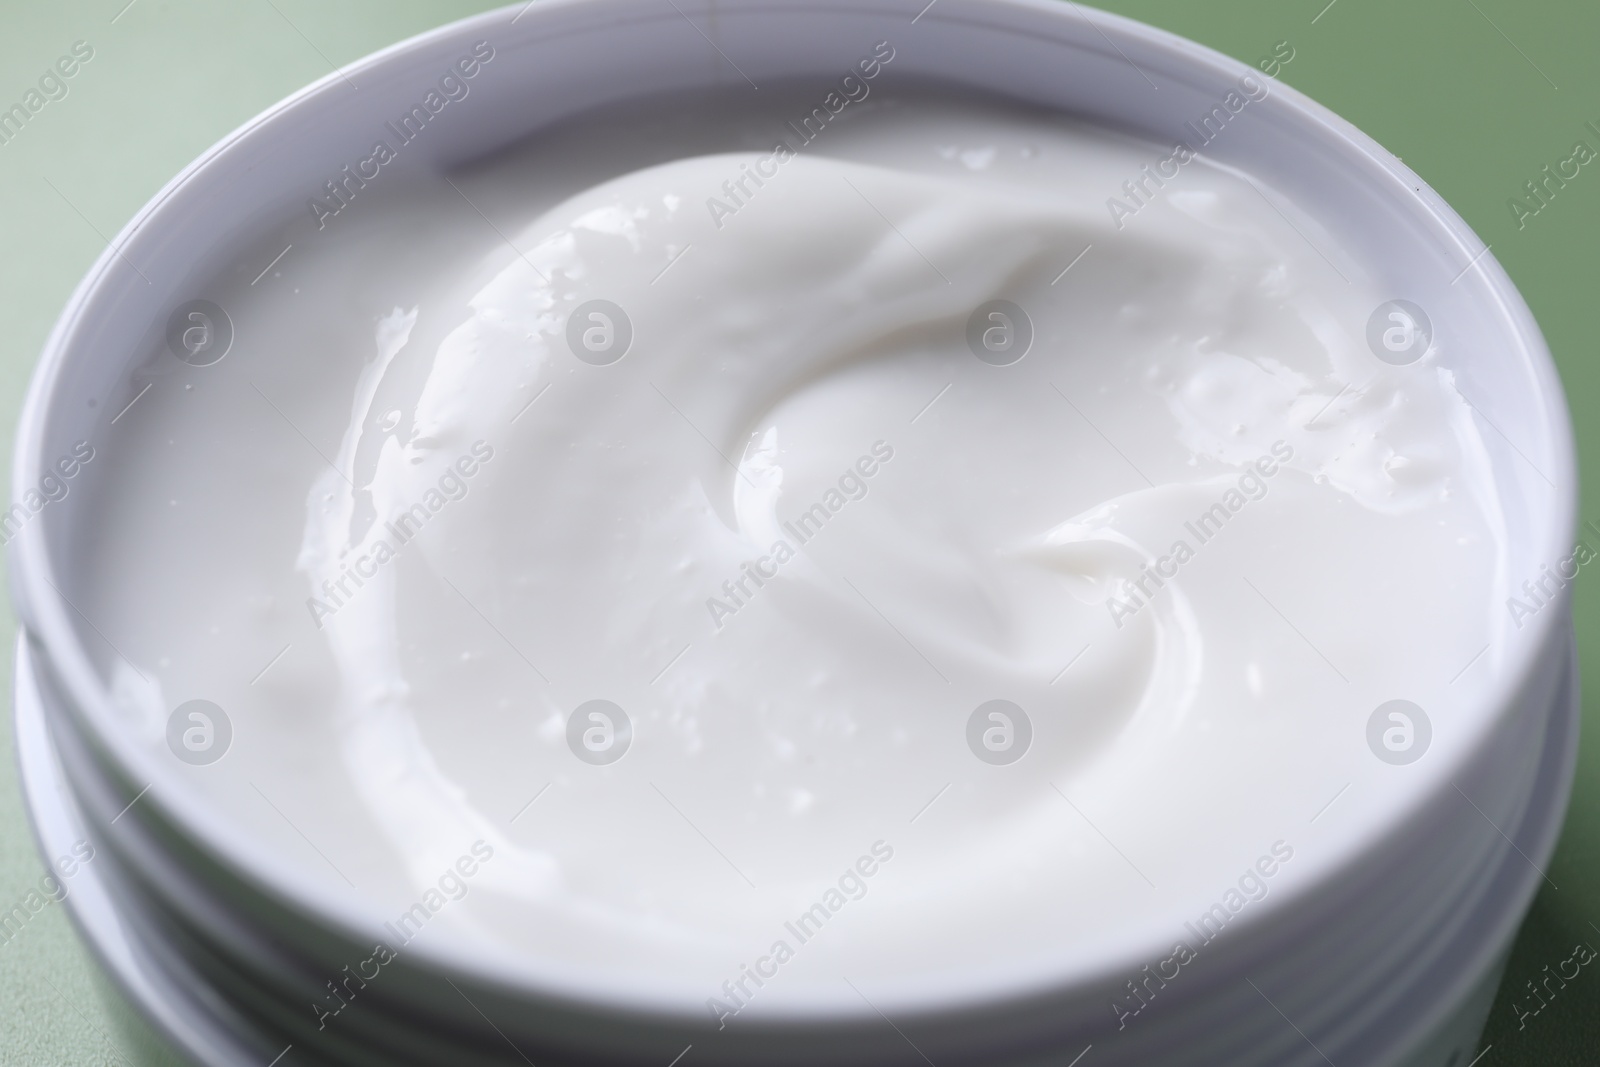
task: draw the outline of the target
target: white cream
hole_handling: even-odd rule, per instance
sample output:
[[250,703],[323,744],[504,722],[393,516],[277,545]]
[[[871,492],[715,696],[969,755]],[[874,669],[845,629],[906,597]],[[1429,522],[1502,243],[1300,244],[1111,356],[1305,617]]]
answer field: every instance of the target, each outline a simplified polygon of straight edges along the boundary
[[[211,368],[152,363],[155,384],[108,447],[92,616],[138,669],[112,662],[131,727],[162,753],[168,713],[188,698],[215,700],[233,720],[234,746],[220,763],[174,770],[302,877],[352,895],[376,923],[396,920],[477,840],[494,856],[420,934],[615,992],[653,990],[696,1007],[755,965],[774,970],[749,1010],[854,997],[838,979],[935,983],[950,972],[1012,982],[1174,936],[1274,843],[1334,856],[1344,824],[1307,821],[1345,783],[1371,780],[1340,803],[1396,811],[1414,784],[1372,758],[1363,733],[1372,708],[1399,697],[1427,708],[1440,749],[1453,745],[1454,676],[1487,644],[1474,672],[1497,670],[1504,631],[1501,525],[1488,466],[1467,408],[1434,354],[1406,367],[1376,360],[1364,332],[1384,294],[1312,218],[1200,159],[1129,219],[1106,209],[1153,147],[999,108],[880,93],[793,158],[773,154],[752,117],[729,119],[723,150],[675,157],[674,146],[704,144],[713,119],[680,111],[575,126],[445,184],[372,196],[255,287],[245,272],[210,295],[234,318],[235,350]],[[1001,298],[1023,309],[1034,335],[1025,358],[1006,367],[979,360],[966,340],[973,311]],[[625,756],[596,766],[568,748],[568,716],[588,700],[614,701],[632,723]],[[1011,765],[985,763],[966,741],[974,709],[999,698],[1025,709],[1032,746]],[[624,309],[632,339],[618,362],[582,361],[567,341],[573,311],[597,299]],[[864,890],[803,943],[785,923],[859,885]],[[604,349],[616,316],[579,322]]]

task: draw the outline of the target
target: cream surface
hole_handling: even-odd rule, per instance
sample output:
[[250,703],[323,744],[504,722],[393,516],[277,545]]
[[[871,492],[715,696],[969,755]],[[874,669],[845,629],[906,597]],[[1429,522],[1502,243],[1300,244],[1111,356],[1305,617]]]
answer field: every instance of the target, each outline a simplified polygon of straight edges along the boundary
[[[421,902],[431,915],[417,938],[616,991],[655,990],[692,1006],[712,996],[756,1012],[855,996],[839,979],[885,983],[1072,970],[1136,943],[1168,944],[1269,848],[1331,857],[1359,821],[1401,808],[1415,783],[1372,758],[1364,727],[1374,706],[1401,697],[1429,709],[1435,754],[1456,744],[1457,673],[1492,676],[1504,643],[1502,519],[1477,431],[1436,351],[1405,367],[1375,359],[1364,331],[1386,294],[1316,221],[1242,177],[1196,159],[1129,217],[1107,208],[1162,150],[1025,112],[880,92],[811,144],[774,154],[770,120],[698,116],[581,123],[439,184],[371,194],[256,286],[241,268],[214,295],[236,323],[235,349],[214,367],[184,367],[162,353],[143,374],[155,383],[107,448],[91,613],[128,660],[108,657],[129,727],[162,755],[171,709],[199,697],[226,709],[235,735],[222,761],[173,771],[291,869],[387,923]],[[440,877],[478,841],[493,855],[469,881]],[[995,699],[1023,709],[1029,726],[979,715]],[[1353,780],[1336,819],[1307,820]],[[1270,892],[1299,875],[1286,861]]]

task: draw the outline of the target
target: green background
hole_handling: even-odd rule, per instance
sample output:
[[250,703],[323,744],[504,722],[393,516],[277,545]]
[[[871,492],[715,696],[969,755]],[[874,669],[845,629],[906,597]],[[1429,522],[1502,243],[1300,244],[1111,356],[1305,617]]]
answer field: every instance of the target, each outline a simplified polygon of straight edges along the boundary
[[[1585,466],[1584,499],[1592,503],[1600,464],[1600,428],[1586,419],[1596,387],[1594,282],[1600,261],[1600,171],[1588,166],[1520,229],[1506,202],[1545,167],[1568,157],[1578,138],[1600,148],[1585,122],[1600,122],[1600,4],[1542,0],[1211,0],[1105,0],[1102,6],[1180,33],[1252,64],[1287,40],[1296,54],[1280,77],[1350,119],[1402,158],[1448,200],[1492,247],[1533,308],[1555,355],[1570,398]],[[9,471],[9,441],[35,358],[71,290],[111,237],[178,170],[238,124],[339,64],[441,23],[497,5],[469,0],[133,0],[5,0],[0,6],[0,102],[14,103],[75,40],[88,41],[96,55],[0,154],[0,449]],[[1586,724],[1573,808],[1549,879],[1523,931],[1485,1037],[1481,1067],[1592,1065],[1600,1060],[1600,977],[1589,967],[1522,1029],[1506,994],[1566,958],[1578,939],[1600,945],[1600,712],[1599,688],[1584,699]],[[51,905],[0,951],[0,1065],[127,1064],[146,1058],[148,1037],[104,995],[103,983],[60,907]],[[0,744],[0,902],[18,900],[44,871],[28,833],[15,778],[11,733]],[[1583,576],[1576,591],[1577,628],[1585,675],[1600,678],[1600,586]],[[14,622],[0,618],[0,648],[8,648]],[[0,658],[8,693],[10,655]]]

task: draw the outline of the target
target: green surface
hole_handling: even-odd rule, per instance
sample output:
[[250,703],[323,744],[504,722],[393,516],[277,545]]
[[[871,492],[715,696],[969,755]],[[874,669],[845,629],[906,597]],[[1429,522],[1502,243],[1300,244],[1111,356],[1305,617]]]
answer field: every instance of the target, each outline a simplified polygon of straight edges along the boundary
[[[1280,76],[1364,128],[1426,178],[1489,242],[1530,303],[1555,353],[1573,406],[1589,502],[1600,465],[1600,428],[1586,419],[1597,383],[1592,292],[1600,259],[1600,168],[1586,167],[1544,209],[1519,224],[1506,203],[1546,166],[1567,158],[1576,139],[1600,149],[1600,139],[1584,125],[1600,121],[1600,4],[1500,0],[1294,0],[1128,0],[1101,5],[1167,28],[1254,64],[1287,40],[1295,54]],[[14,140],[0,150],[0,437],[7,467],[15,419],[38,351],[70,291],[111,237],[166,180],[214,141],[259,111],[339,64],[439,23],[495,5],[465,0],[137,0],[6,0],[0,11],[0,107],[19,100],[75,41],[86,41],[95,54]],[[1600,1060],[1600,974],[1587,967],[1543,1012],[1520,1023],[1509,992],[1569,957],[1574,941],[1600,939],[1600,694],[1585,699],[1586,732],[1573,808],[1550,878],[1523,932],[1490,1022],[1480,1067],[1592,1065]],[[139,1032],[109,1007],[96,972],[59,907],[51,905],[0,950],[0,1065],[123,1064],[146,1061]],[[8,730],[0,745],[0,900],[8,910],[44,873],[23,820]],[[1575,598],[1584,673],[1600,678],[1600,602],[1594,580],[1581,577]],[[0,622],[8,649],[12,621]],[[9,692],[8,656],[0,667]]]

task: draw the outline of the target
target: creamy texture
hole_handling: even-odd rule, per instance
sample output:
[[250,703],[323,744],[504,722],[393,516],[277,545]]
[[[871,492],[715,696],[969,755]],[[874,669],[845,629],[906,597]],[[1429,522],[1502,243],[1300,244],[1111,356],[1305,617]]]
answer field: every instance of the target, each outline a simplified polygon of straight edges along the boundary
[[[1158,153],[1154,147],[1011,110],[881,93],[791,158],[775,158],[765,116],[617,117],[573,126],[443,183],[369,196],[254,287],[243,267],[213,295],[236,322],[235,350],[211,368],[154,357],[151,392],[113,429],[91,613],[130,661],[107,655],[129,726],[162,753],[168,714],[185,699],[215,700],[234,722],[233,749],[216,765],[175,770],[301,876],[352,897],[375,922],[394,921],[476,840],[495,855],[420,936],[624,990],[665,987],[695,1006],[782,940],[797,952],[750,1002],[754,1011],[840,996],[838,976],[880,981],[1064,969],[1135,940],[1169,941],[1274,841],[1337,850],[1341,823],[1307,820],[1345,784],[1347,826],[1402,806],[1413,783],[1373,759],[1363,733],[1372,708],[1398,697],[1428,708],[1438,751],[1452,746],[1453,677],[1487,644],[1473,678],[1497,670],[1504,640],[1502,526],[1482,442],[1437,352],[1408,367],[1380,363],[1366,346],[1366,320],[1387,294],[1309,216],[1201,158],[1120,227],[1105,202]],[[993,766],[967,745],[973,709],[1000,698],[1025,709],[1033,739],[1019,762]],[[621,760],[595,766],[569,748],[568,716],[597,698],[624,709],[633,733]],[[1033,336],[1021,361],[996,367],[968,347],[969,317],[994,299],[1022,308]],[[787,929],[865,856],[877,857],[854,899],[803,944]],[[597,348],[632,330],[622,359],[578,358],[568,340],[573,311],[601,299],[627,315],[580,319]]]

